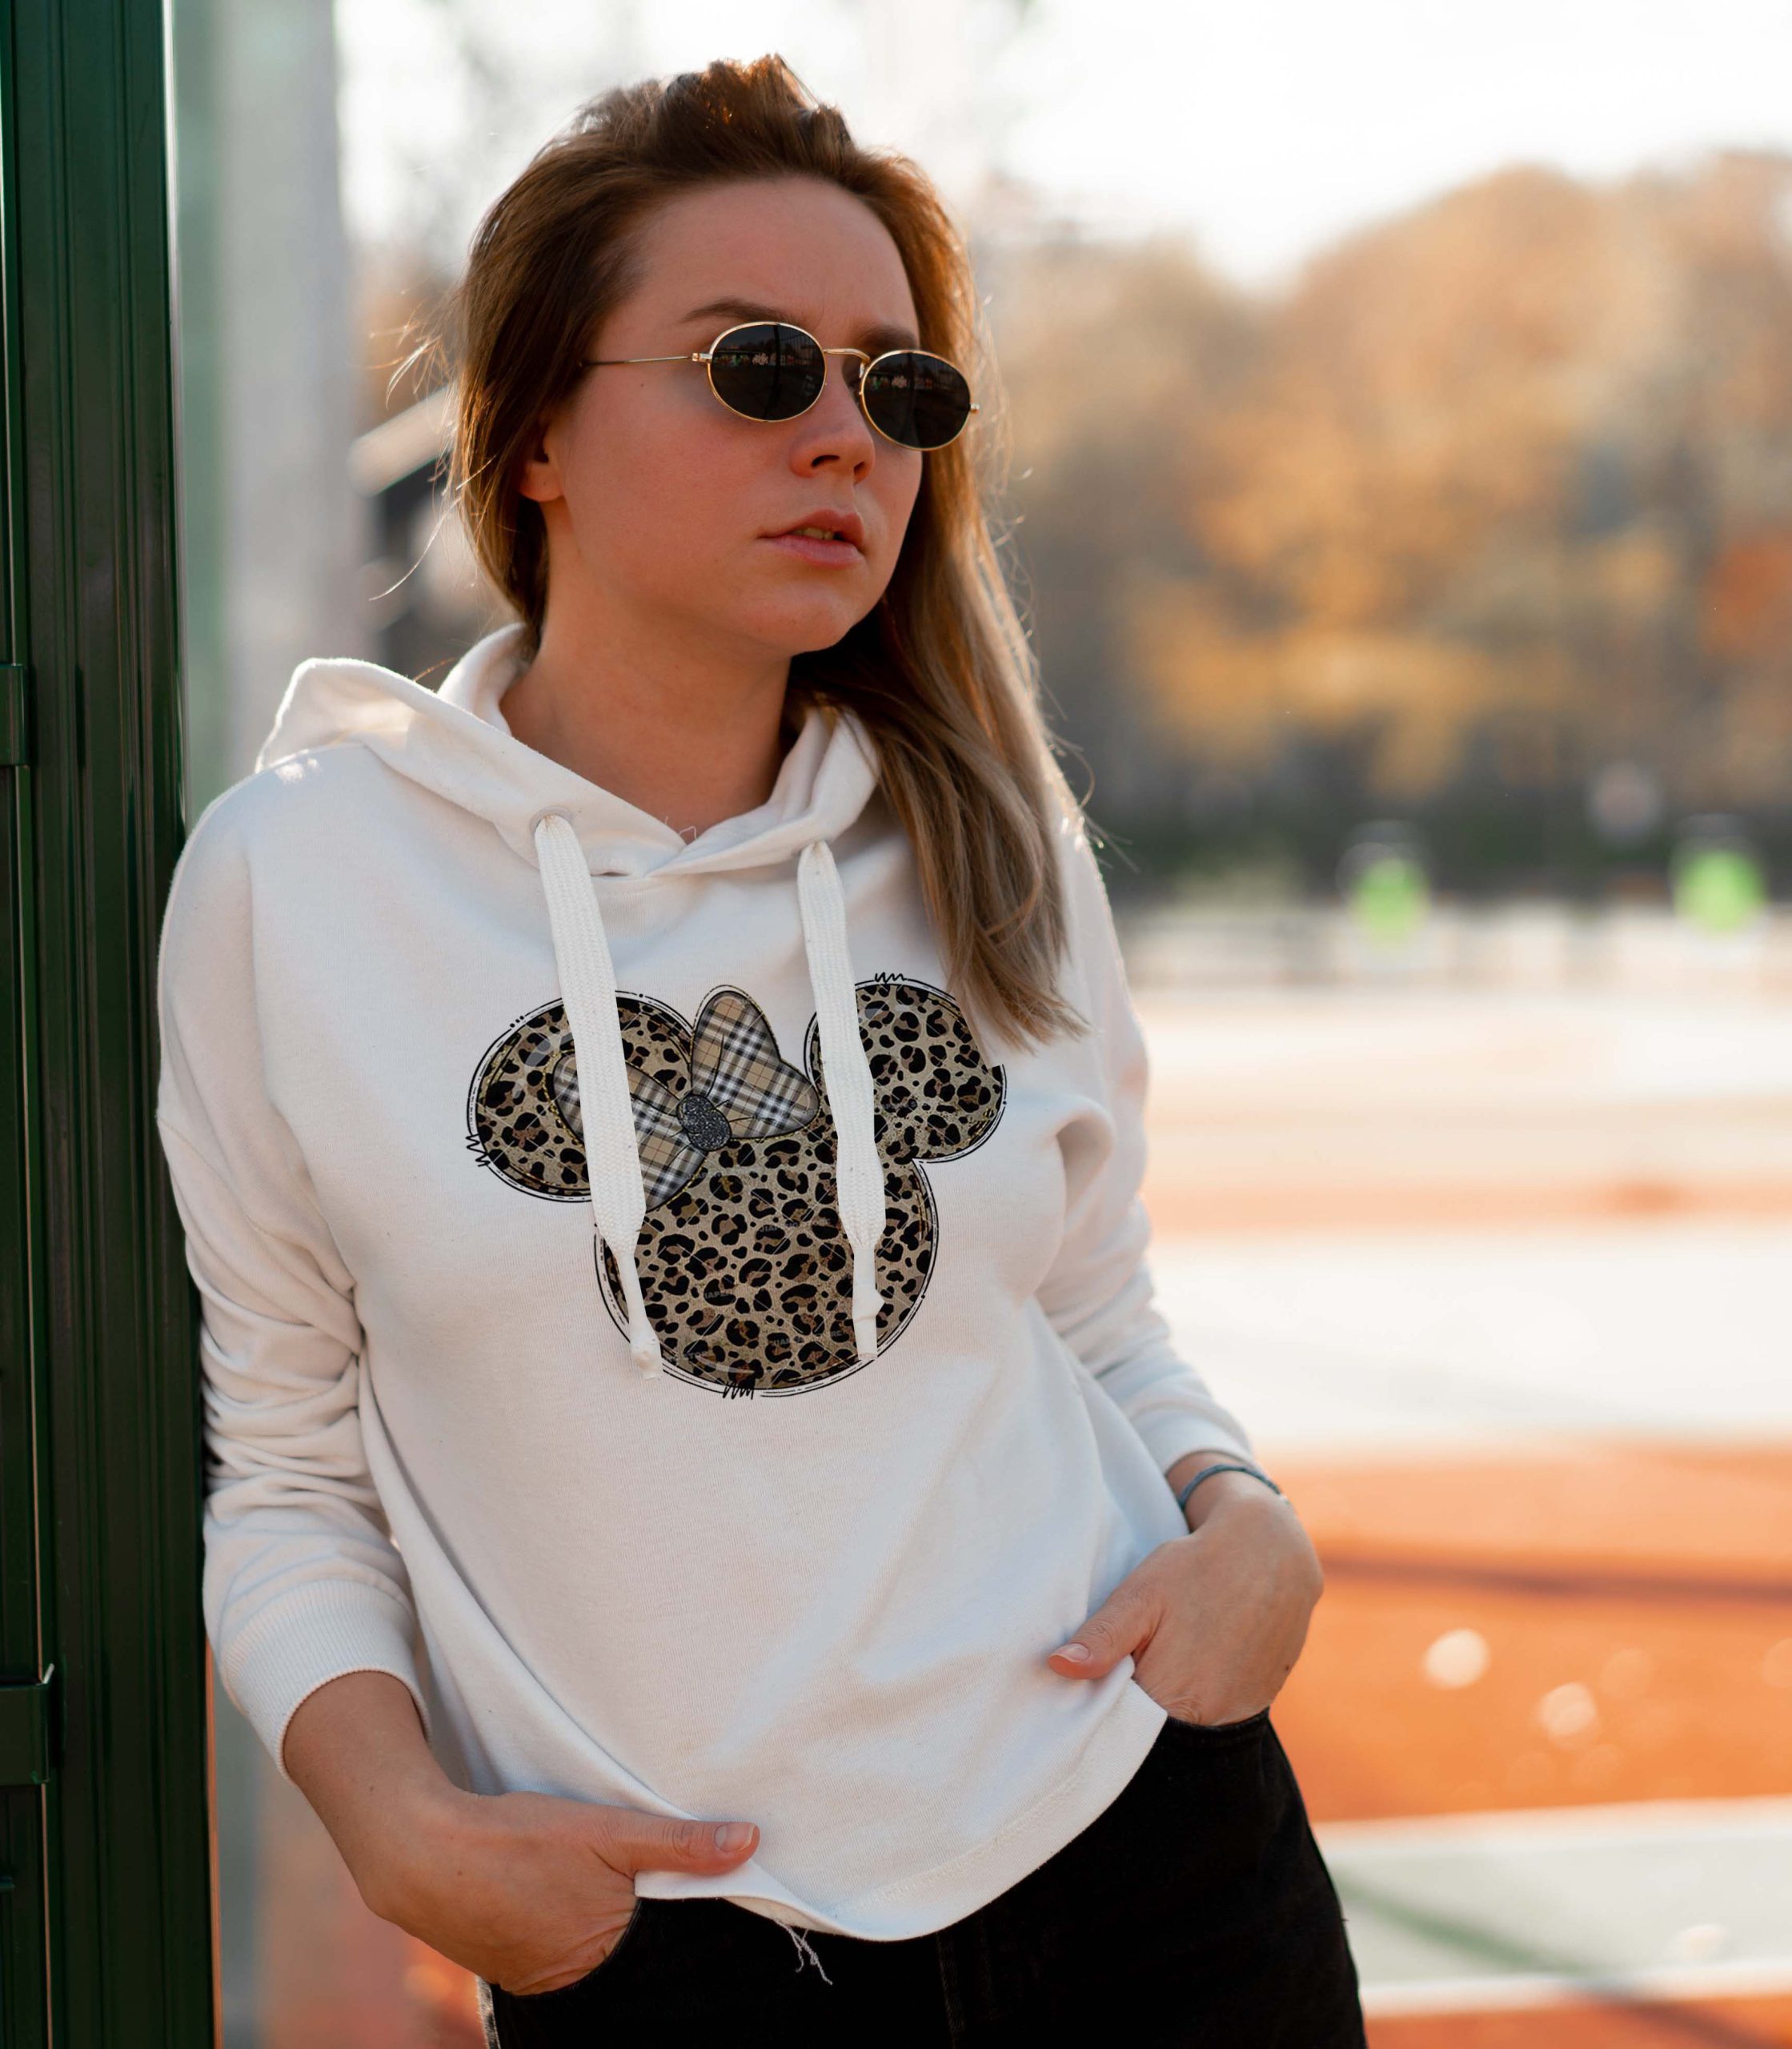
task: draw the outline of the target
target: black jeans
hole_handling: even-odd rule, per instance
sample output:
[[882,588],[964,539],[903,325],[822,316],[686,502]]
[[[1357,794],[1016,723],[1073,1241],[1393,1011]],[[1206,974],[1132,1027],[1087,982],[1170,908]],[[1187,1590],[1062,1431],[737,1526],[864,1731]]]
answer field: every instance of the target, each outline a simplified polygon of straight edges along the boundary
[[1117,1799],[1076,1838],[995,1900],[937,1932],[892,1943],[810,1932],[802,1938],[817,1962],[807,1962],[789,1930],[724,1899],[640,1900],[620,1940],[595,1971],[563,1988],[523,1997],[480,1983],[487,2049],[597,2049],[607,2044],[901,2044],[906,2049],[1056,2042],[1084,2028],[1139,2049],[1365,2049],[1357,1983],[1337,1896],[1314,1838],[1293,1769],[1266,1711],[1241,1722],[1208,1727],[1171,1720]]

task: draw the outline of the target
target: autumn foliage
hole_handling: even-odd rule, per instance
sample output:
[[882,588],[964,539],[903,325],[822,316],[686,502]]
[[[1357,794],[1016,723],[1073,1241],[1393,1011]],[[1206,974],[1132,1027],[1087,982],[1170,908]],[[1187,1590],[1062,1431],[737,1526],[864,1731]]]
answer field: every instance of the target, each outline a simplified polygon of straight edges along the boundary
[[1017,555],[1048,687],[1116,802],[1126,796],[1125,751],[1153,756],[1133,794],[1197,810],[1204,787],[1272,790],[1292,760],[1321,759],[1359,808],[1445,806],[1474,792],[1551,791],[1574,802],[1603,764],[1622,760],[1654,775],[1672,810],[1792,808],[1792,158],[1740,152],[1600,189],[1537,168],[1506,170],[1337,246],[1273,299],[1228,289],[1179,246],[1040,245],[1003,259],[991,299],[1014,419]]

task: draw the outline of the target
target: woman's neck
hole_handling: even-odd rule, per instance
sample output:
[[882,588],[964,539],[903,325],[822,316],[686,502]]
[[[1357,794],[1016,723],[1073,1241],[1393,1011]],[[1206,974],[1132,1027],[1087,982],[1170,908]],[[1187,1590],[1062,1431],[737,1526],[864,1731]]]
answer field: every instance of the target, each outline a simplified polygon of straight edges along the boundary
[[539,652],[505,692],[501,709],[511,733],[526,745],[672,827],[688,840],[768,800],[791,737],[787,716],[788,660],[732,663],[667,649],[663,640],[651,665],[639,660],[623,635],[573,648],[545,621]]

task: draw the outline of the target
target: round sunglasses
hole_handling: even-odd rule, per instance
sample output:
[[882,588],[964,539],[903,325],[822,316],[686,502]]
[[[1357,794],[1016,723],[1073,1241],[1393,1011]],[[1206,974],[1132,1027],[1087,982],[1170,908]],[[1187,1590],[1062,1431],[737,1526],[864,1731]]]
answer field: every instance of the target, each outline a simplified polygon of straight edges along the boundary
[[858,359],[847,374],[868,422],[884,438],[908,448],[926,451],[944,447],[958,437],[977,408],[964,374],[947,359],[916,349],[897,349],[875,356],[855,347],[824,349],[812,335],[788,323],[757,321],[726,329],[705,351],[635,359],[580,359],[583,367],[676,362],[703,363],[714,395],[734,413],[760,422],[780,422],[800,417],[816,403],[824,390],[828,355]]

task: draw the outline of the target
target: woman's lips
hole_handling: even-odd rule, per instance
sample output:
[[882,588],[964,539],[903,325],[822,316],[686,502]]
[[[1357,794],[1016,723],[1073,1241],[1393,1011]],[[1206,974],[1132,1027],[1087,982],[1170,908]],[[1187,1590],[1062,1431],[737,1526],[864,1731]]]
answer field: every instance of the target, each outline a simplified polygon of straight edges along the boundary
[[850,567],[861,563],[864,558],[860,549],[849,541],[837,539],[825,540],[800,534],[788,533],[766,537],[767,543],[817,566],[836,567]]

